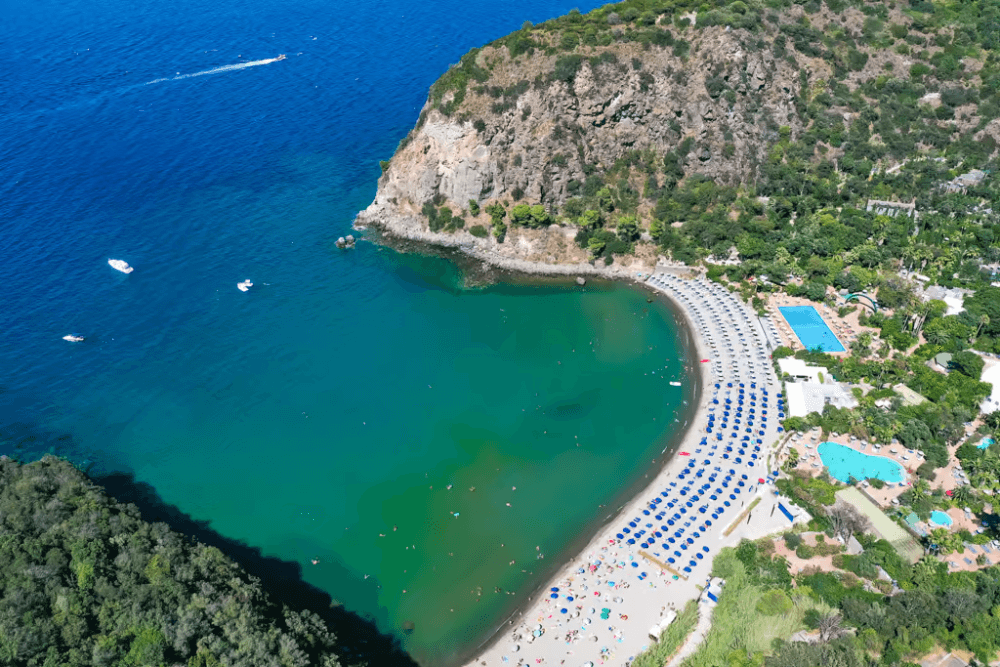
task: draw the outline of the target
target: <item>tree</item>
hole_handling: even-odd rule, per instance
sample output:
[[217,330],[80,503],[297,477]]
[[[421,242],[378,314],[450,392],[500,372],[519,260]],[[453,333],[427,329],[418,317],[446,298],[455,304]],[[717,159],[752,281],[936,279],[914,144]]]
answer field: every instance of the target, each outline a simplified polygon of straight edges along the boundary
[[984,287],[979,289],[970,297],[964,300],[963,305],[970,314],[977,318],[984,314],[989,318],[980,326],[980,331],[994,337],[1000,335],[1000,288],[994,287]]
[[817,628],[820,633],[820,639],[825,642],[829,642],[847,634],[847,630],[842,626],[843,618],[840,614],[835,613],[831,613],[820,618],[817,624]]
[[594,257],[600,256],[605,249],[607,244],[604,240],[596,236],[593,236],[588,241],[588,249]]
[[627,243],[631,243],[639,238],[638,226],[634,216],[625,216],[619,219],[617,229],[617,233],[621,240]]
[[510,213],[511,220],[514,224],[523,226],[528,225],[531,221],[531,207],[525,203],[515,205],[511,210]]
[[985,362],[979,355],[969,351],[962,351],[954,354],[950,363],[950,367],[968,377],[978,381],[981,377]]
[[960,552],[964,550],[962,539],[958,534],[952,532],[945,528],[940,528],[931,530],[927,540],[931,547],[943,555],[949,555],[954,552]]
[[593,230],[600,226],[602,221],[601,215],[599,211],[592,209],[588,209],[583,212],[578,221],[578,224],[588,230]]
[[835,505],[832,509],[828,511],[827,516],[836,534],[843,539],[846,544],[855,533],[860,533],[867,532],[869,528],[869,523],[866,517],[860,514],[854,507],[841,502]]
[[552,223],[551,217],[542,204],[537,204],[530,207],[530,222],[531,226],[538,227],[546,226]]

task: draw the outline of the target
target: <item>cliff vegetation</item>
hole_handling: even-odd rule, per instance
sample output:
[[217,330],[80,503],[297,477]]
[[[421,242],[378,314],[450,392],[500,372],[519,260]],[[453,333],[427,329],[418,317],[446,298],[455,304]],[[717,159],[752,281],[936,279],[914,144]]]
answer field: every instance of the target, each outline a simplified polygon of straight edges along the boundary
[[[584,261],[647,266],[659,256],[685,262],[731,263],[734,280],[762,274],[778,282],[830,284],[848,267],[872,269],[902,263],[930,272],[932,280],[976,279],[980,263],[1000,260],[995,238],[996,154],[1000,128],[1000,3],[994,0],[896,2],[756,0],[696,2],[689,0],[629,0],[533,25],[469,52],[433,85],[417,123],[384,168],[375,202],[359,216],[359,225],[380,225],[398,234],[477,249],[482,253],[552,264]],[[914,206],[910,210],[868,205],[870,200]]]

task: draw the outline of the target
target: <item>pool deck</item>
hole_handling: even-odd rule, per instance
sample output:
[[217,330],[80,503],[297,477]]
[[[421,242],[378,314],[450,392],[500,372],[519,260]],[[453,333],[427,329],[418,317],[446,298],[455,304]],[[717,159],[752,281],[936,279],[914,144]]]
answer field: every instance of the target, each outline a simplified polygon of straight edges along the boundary
[[[884,445],[879,452],[875,452],[872,444],[862,447],[863,440],[851,440],[851,436],[846,434],[830,434],[824,439],[818,428],[802,435],[801,440],[791,439],[789,445],[799,453],[800,459],[797,469],[804,470],[814,474],[825,468],[816,448],[824,442],[833,442],[870,456],[881,456],[902,465],[906,476],[902,483],[887,483],[882,490],[869,486],[864,489],[883,507],[890,505],[892,500],[911,485],[911,480],[915,478],[915,471],[924,460],[901,445],[888,447]],[[897,451],[893,454],[892,449]]]
[[810,306],[814,307],[845,349],[843,352],[827,352],[833,356],[842,358],[850,355],[850,344],[859,334],[867,331],[877,335],[878,330],[870,327],[861,327],[858,318],[864,306],[861,306],[855,311],[842,318],[838,316],[836,310],[801,297],[793,297],[783,294],[774,294],[768,299],[768,309],[778,327],[779,336],[782,344],[794,350],[804,349],[804,347],[779,309],[783,307]]
[[[807,444],[814,445],[808,449],[816,454],[815,461],[820,463],[821,468],[824,464],[818,450],[819,446],[825,443],[831,443],[841,445],[872,458],[883,458],[900,465],[903,471],[903,479],[899,482],[885,482],[889,484],[902,485],[906,486],[910,485],[910,477],[915,474],[915,467],[911,472],[905,464],[916,461],[922,463],[923,459],[919,458],[904,447],[905,452],[892,455],[887,448],[882,447],[883,452],[876,453],[870,444],[865,450],[860,447],[861,440],[850,442],[850,436],[847,436],[848,443],[838,442],[829,438],[815,444],[810,442]],[[909,460],[902,460],[903,455],[909,456]],[[892,448],[898,451],[901,446]]]
[[[835,442],[869,455],[885,456],[903,465],[909,475],[903,484],[886,484],[882,490],[869,486],[864,488],[865,493],[884,509],[892,508],[892,501],[911,486],[911,481],[916,479],[915,470],[924,461],[902,445],[882,446],[880,452],[876,454],[871,443],[864,448],[860,439],[851,441],[851,436],[846,434],[829,434],[825,439],[818,428],[801,434],[801,439],[790,438],[788,445],[799,453],[800,461],[796,468],[814,475],[825,469],[815,448],[823,442]],[[978,443],[979,438],[970,437],[982,423],[978,419],[966,428],[966,436],[953,446],[949,447],[950,459],[946,467],[938,469],[930,485],[932,489],[954,490],[958,485],[954,472],[959,464],[955,456],[956,449],[968,439]],[[982,568],[974,563],[978,554],[967,550],[939,558],[949,564],[949,571],[974,571]],[[953,532],[967,530],[974,533],[980,526],[975,518],[967,518],[961,508],[950,508],[946,512],[953,522],[949,529]],[[1000,553],[995,548],[988,556],[994,565],[1000,562]]]

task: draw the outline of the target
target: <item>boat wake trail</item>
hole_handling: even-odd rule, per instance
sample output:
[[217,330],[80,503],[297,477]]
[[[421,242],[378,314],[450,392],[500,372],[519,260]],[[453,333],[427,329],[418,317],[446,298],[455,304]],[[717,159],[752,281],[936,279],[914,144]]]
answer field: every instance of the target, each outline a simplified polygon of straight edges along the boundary
[[253,61],[222,66],[211,69],[193,73],[186,74],[182,74],[172,77],[158,79],[148,82],[143,85],[150,85],[170,81],[174,81],[207,75],[218,74],[240,70],[265,65],[284,60],[286,56],[282,55],[274,58]]

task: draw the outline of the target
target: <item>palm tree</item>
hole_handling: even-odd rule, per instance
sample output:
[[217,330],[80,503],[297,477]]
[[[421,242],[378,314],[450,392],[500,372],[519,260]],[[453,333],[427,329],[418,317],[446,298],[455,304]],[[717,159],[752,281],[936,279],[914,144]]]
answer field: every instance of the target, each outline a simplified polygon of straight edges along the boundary
[[973,495],[970,488],[964,485],[954,489],[952,493],[952,500],[956,502],[959,505],[964,507],[969,504],[969,502],[973,500]]
[[976,338],[978,338],[983,328],[984,327],[990,324],[990,320],[989,316],[985,313],[980,315],[978,322],[978,326],[976,330]]

